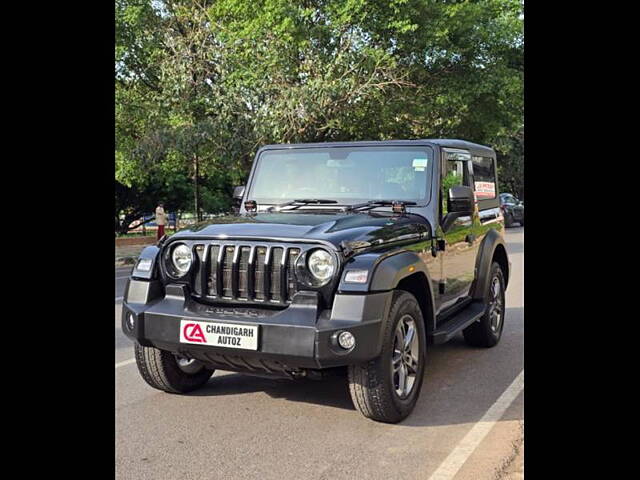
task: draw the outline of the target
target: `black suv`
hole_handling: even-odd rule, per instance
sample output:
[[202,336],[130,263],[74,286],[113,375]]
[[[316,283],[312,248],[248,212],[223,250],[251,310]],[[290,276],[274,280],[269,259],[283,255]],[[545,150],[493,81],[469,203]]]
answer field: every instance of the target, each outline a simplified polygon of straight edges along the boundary
[[500,201],[500,207],[503,213],[505,225],[506,227],[510,227],[515,223],[519,223],[524,228],[524,203],[511,194],[507,193],[502,193],[499,195]]
[[154,388],[173,393],[185,393],[206,384],[215,369],[301,378],[317,378],[347,370],[352,403],[364,416],[383,422],[399,422],[411,412],[421,391],[428,345],[443,343],[461,331],[469,345],[490,348],[499,342],[504,323],[505,294],[510,268],[503,237],[503,224],[497,189],[495,152],[491,148],[459,140],[413,140],[399,141],[269,145],[258,150],[246,187],[237,187],[233,197],[240,201],[239,213],[185,229],[143,250],[125,287],[122,317],[123,332],[135,342],[135,356],[141,376]]

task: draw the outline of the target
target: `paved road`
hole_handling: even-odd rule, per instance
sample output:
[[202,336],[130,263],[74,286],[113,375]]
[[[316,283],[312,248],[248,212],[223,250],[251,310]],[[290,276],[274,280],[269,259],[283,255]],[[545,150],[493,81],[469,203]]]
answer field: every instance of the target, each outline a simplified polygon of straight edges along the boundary
[[[524,297],[523,290],[524,228],[507,229],[507,243],[513,270],[507,296],[507,314],[501,343],[493,349],[477,349],[466,346],[461,335],[444,345],[430,347],[425,382],[415,410],[409,418],[397,425],[375,423],[360,416],[352,407],[345,380],[338,378],[323,382],[278,380],[217,371],[204,389],[185,396],[171,395],[149,388],[139,376],[135,364],[129,363],[116,367],[116,470],[118,479],[350,479],[354,478],[385,479],[509,479],[522,478],[523,398],[523,390],[513,384],[523,370]],[[133,357],[131,343],[120,331],[120,305],[116,303],[116,365]],[[121,297],[125,280],[116,278],[116,297]],[[116,269],[116,277],[124,276],[129,269]]]

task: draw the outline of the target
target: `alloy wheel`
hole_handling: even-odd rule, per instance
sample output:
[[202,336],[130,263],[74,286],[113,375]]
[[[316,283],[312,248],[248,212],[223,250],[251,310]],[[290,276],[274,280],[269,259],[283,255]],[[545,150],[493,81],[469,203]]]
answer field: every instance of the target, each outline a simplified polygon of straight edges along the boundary
[[493,332],[497,333],[500,327],[504,311],[504,301],[502,289],[502,285],[498,276],[495,276],[492,281],[490,293],[489,310],[490,327]]
[[419,346],[418,333],[415,320],[409,315],[404,315],[398,323],[396,328],[391,362],[392,364],[392,380],[394,389],[397,395],[402,399],[407,398],[410,394],[416,381],[416,377],[419,369]]

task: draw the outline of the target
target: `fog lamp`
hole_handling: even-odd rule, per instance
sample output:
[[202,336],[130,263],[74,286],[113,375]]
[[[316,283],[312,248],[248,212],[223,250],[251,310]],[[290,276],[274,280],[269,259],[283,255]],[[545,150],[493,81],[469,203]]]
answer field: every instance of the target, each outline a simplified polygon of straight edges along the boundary
[[355,345],[355,339],[354,335],[347,331],[342,331],[338,336],[338,342],[340,346],[346,350],[353,348]]

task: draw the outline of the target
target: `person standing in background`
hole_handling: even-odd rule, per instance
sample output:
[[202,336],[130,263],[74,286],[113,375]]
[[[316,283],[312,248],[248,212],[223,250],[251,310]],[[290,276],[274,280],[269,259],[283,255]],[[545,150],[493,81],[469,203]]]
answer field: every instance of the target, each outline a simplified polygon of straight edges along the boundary
[[157,239],[159,240],[165,234],[166,214],[164,210],[164,203],[159,203],[155,211],[155,221],[157,225]]

